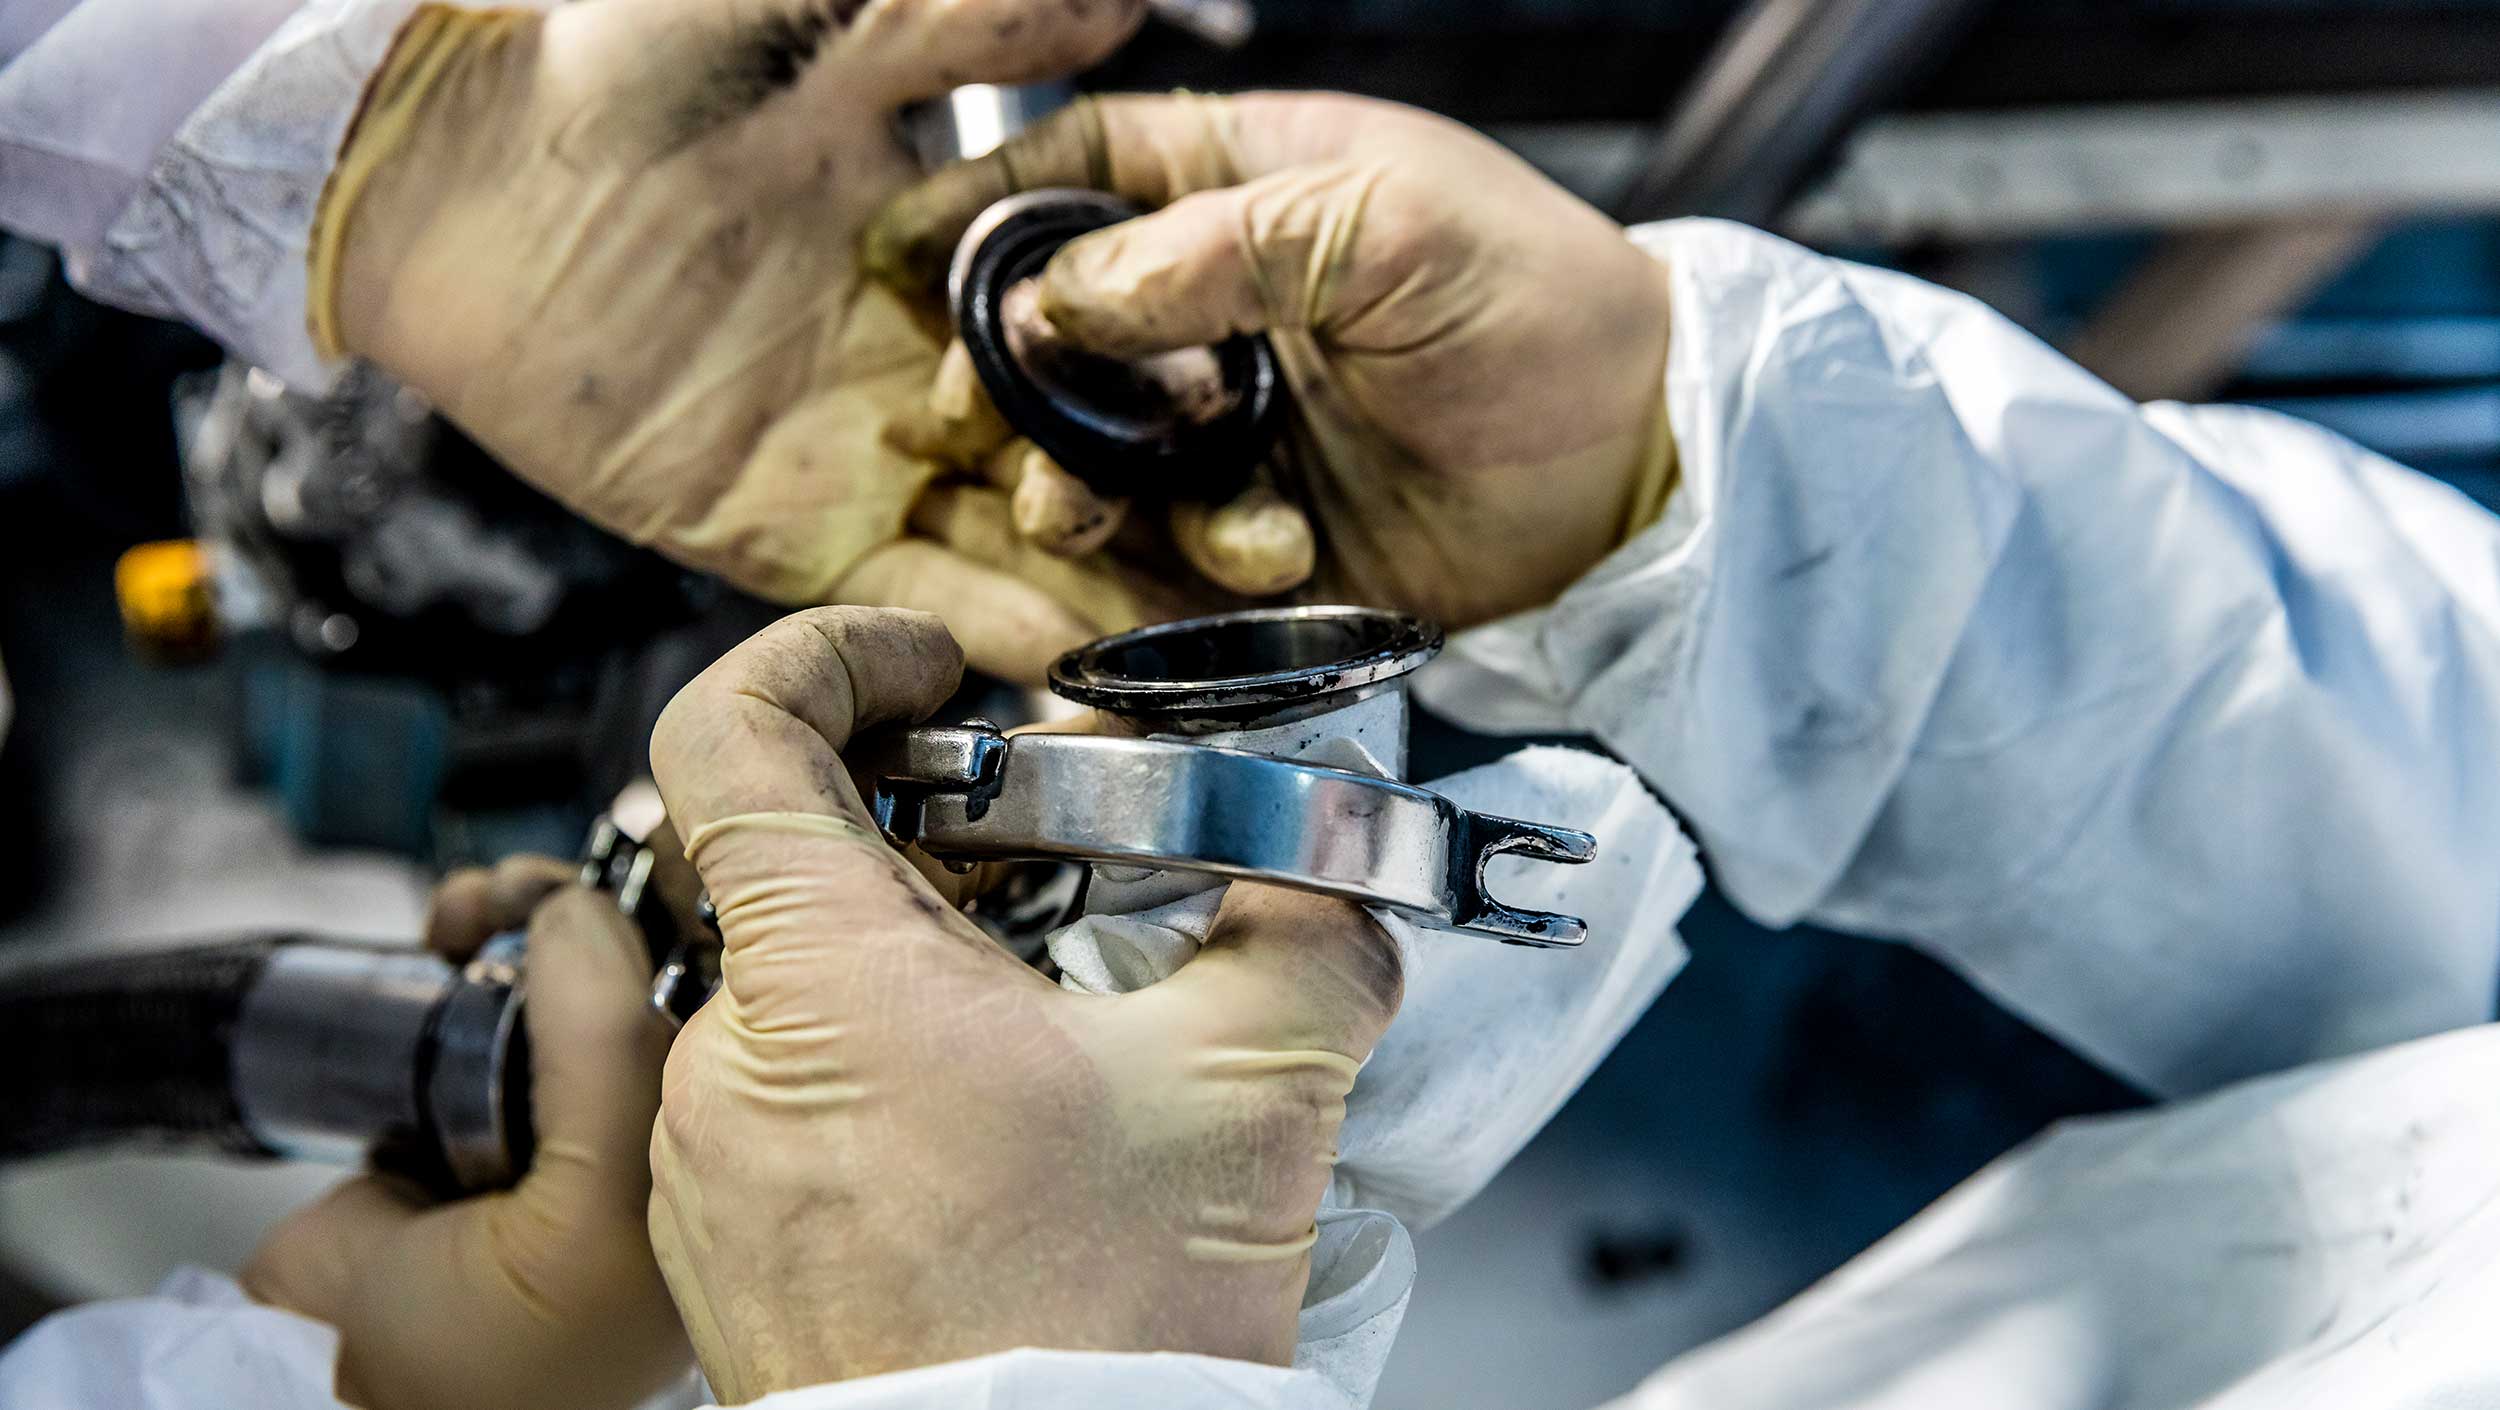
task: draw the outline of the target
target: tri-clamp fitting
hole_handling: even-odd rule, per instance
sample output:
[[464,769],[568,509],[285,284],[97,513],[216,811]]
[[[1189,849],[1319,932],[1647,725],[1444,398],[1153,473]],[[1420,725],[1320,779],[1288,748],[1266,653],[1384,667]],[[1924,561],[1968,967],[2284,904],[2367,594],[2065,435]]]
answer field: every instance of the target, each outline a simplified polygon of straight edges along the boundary
[[[984,721],[891,734],[863,760],[874,783],[871,808],[889,840],[949,862],[1035,857],[1209,873],[1328,894],[1390,909],[1432,926],[1474,930],[1525,946],[1577,945],[1586,932],[1579,918],[1507,907],[1487,893],[1485,870],[1498,855],[1580,864],[1594,857],[1595,839],[1568,829],[1475,813],[1391,775],[1404,771],[1405,703],[1401,678],[1439,649],[1439,632],[1414,617],[1354,607],[1266,609],[1172,624],[1110,638],[1064,657],[1052,670],[1056,691],[1109,713],[1135,735],[1004,734]],[[1286,757],[1322,740],[1343,740],[1379,773]]]

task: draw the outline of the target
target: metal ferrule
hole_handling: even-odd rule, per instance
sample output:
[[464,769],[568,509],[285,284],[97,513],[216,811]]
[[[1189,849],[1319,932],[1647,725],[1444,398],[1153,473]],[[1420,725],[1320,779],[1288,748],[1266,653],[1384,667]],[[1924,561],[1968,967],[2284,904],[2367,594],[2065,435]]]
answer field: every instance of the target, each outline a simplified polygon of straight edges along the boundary
[[531,1147],[518,971],[494,949],[464,969],[422,952],[341,943],[301,942],[282,947],[273,955],[241,1002],[232,1045],[232,1085],[245,1125],[259,1143],[289,1157],[353,1164],[378,1151],[391,1154],[419,1178],[468,1191],[508,1185],[526,1167]]
[[285,945],[274,954],[242,1001],[232,1048],[233,1088],[247,1126],[262,1144],[285,1155],[334,1162],[357,1162],[375,1145],[413,1143],[426,1128],[426,1114],[415,1077],[436,1012],[457,982],[458,972],[438,957],[414,951],[309,942]]

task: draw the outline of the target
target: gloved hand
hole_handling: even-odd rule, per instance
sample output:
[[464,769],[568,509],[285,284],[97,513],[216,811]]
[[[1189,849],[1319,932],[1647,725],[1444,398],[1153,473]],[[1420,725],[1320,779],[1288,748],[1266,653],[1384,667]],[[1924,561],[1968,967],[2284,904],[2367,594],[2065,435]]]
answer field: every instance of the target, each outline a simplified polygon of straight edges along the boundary
[[669,1057],[661,1119],[653,1141],[652,1241],[714,1387],[726,1399],[1022,1347],[1201,1353],[1282,1363],[1289,1358],[1346,1091],[1398,1004],[1402,971],[1387,935],[1350,904],[1237,885],[1205,950],[1165,983],[1117,998],[1066,993],[1007,955],[950,906],[875,831],[838,754],[857,730],[918,720],[950,695],[962,661],[938,620],[917,614],[822,608],[784,620],[731,652],[677,696],[654,732],[653,773],[717,907],[726,948],[724,989],[682,1032]]
[[1142,0],[601,0],[544,13],[423,6],[408,22],[373,81],[323,197],[312,239],[309,294],[316,341],[326,353],[364,355],[399,376],[522,476],[612,530],[780,602],[869,601],[943,609],[986,668],[1035,680],[1053,653],[1127,621],[1095,622],[906,528],[933,467],[883,442],[882,425],[926,389],[942,346],[895,297],[862,281],[853,251],[866,216],[918,173],[893,128],[898,107],[971,81],[1009,82],[1072,71],[1118,44],[1143,14]]
[[530,1173],[512,1190],[438,1206],[386,1176],[355,1178],[270,1233],[241,1278],[250,1296],[328,1324],[339,1331],[338,1396],[367,1410],[537,1410],[554,1404],[584,1410],[637,1405],[688,1367],[688,1343],[652,1258],[644,1222],[650,1182],[647,1154],[668,1035],[647,1008],[648,962],[639,935],[607,899],[568,884],[578,869],[546,858],[527,858],[451,876],[437,893],[427,926],[429,947],[462,961],[493,935],[528,924],[529,999],[523,1013],[532,1054],[537,1149]]
[[[990,202],[1020,189],[1096,185],[1162,210],[1070,243],[1039,278],[1039,313],[1062,341],[1102,355],[1136,358],[1264,329],[1274,342],[1295,400],[1292,436],[1266,485],[1235,506],[1176,509],[1169,538],[1212,581],[1243,591],[1269,591],[1312,540],[1279,523],[1276,490],[1315,521],[1319,595],[1418,611],[1457,627],[1544,603],[1659,514],[1675,479],[1662,390],[1669,332],[1667,273],[1615,225],[1479,134],[1415,109],[1338,95],[1109,97],[1061,112],[984,158],[950,168],[897,198],[869,227],[864,255],[873,273],[924,298],[933,295],[959,234]],[[974,436],[979,418],[935,410],[906,422],[947,421]],[[1089,517],[1061,512],[1026,525],[1046,545],[1049,525]]]

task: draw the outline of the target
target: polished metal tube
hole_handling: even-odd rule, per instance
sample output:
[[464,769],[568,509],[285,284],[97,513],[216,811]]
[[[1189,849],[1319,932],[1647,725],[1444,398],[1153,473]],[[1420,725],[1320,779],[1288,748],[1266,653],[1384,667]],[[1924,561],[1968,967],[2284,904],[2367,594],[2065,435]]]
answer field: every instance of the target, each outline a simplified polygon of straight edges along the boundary
[[303,941],[277,950],[243,999],[232,1043],[232,1085],[245,1122],[256,1139],[273,1151],[302,1158],[353,1163],[377,1146],[420,1140],[428,1123],[417,1076],[433,1016],[458,982],[459,972],[437,956],[416,952]]

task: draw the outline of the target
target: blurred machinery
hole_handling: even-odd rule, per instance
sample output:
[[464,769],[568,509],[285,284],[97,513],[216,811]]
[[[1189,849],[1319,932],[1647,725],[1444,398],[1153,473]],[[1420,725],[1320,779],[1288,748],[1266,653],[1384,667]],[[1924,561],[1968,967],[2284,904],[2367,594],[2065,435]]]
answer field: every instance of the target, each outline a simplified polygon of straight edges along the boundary
[[650,717],[707,653],[679,639],[730,598],[715,585],[606,535],[513,479],[410,392],[369,367],[355,367],[326,395],[297,393],[261,371],[229,363],[176,384],[174,415],[193,538],[134,546],[115,572],[123,623],[134,646],[159,661],[195,661],[229,648],[238,656],[245,703],[241,749],[247,774],[276,786],[298,832],[310,842],[381,847],[432,859],[486,856],[553,836],[565,852],[598,798],[614,791],[637,765]]

